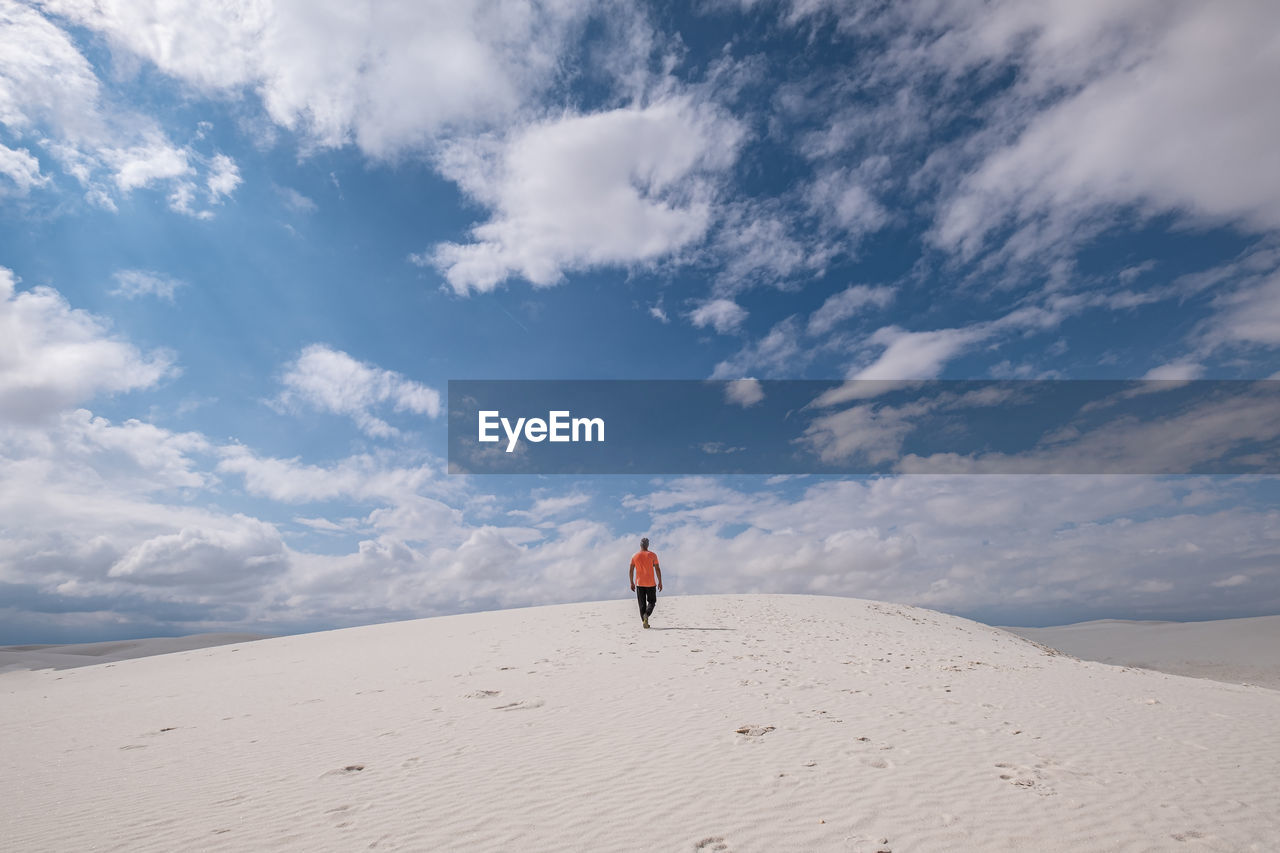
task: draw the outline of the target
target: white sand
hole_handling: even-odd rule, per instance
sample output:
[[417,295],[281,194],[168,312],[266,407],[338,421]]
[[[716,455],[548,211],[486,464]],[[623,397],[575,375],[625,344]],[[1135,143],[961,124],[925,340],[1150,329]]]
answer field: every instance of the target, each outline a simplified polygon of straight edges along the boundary
[[1142,621],[1100,620],[1046,628],[1005,628],[1009,631],[1080,658],[1118,665],[1140,667],[1171,673],[1237,683],[1246,683],[1280,689],[1280,616],[1260,617],[1187,623]]
[[20,669],[63,669],[118,661],[161,654],[166,654],[263,639],[265,634],[208,633],[172,638],[156,638],[77,644],[0,646],[0,673]]
[[0,675],[0,724],[5,768],[0,777],[0,837],[11,850],[179,850],[878,851],[1280,850],[1280,691],[1108,666],[1055,655],[998,629],[924,610],[841,598],[764,596],[660,597],[652,631],[641,630],[632,600],[465,615],[282,638],[60,671],[16,671]]

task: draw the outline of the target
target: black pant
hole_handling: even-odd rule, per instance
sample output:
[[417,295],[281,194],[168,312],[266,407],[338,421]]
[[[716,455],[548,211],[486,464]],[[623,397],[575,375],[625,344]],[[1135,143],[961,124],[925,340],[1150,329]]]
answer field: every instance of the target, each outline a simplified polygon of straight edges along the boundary
[[642,619],[646,619],[653,611],[656,604],[656,594],[657,590],[656,586],[636,586],[636,591],[640,612]]

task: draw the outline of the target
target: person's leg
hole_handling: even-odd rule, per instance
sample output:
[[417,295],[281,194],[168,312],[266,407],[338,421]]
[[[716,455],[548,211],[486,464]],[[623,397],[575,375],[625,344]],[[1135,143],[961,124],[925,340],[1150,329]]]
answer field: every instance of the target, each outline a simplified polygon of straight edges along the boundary
[[651,615],[656,605],[656,587],[652,586],[646,588],[646,605],[644,615],[646,619]]
[[636,586],[637,599],[640,613],[642,620],[646,618],[646,588],[642,586]]

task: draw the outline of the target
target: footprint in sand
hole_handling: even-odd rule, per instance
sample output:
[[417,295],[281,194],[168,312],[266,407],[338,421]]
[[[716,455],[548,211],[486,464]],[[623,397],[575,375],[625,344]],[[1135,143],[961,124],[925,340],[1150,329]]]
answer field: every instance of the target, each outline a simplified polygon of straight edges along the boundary
[[497,690],[479,690],[466,694],[464,698],[487,698],[499,695],[501,691]]
[[757,725],[744,725],[735,730],[736,733],[744,735],[748,737],[761,737],[769,732],[774,731],[775,727],[771,726]]
[[694,851],[716,851],[716,853],[724,853],[730,849],[727,844],[724,838],[719,836],[709,836],[697,842],[694,846]]
[[361,764],[350,764],[338,769],[328,771],[322,776],[351,776],[356,775],[365,769],[365,765]]
[[994,765],[1005,772],[1000,773],[1000,779],[1007,781],[1016,787],[1032,790],[1039,795],[1046,797],[1055,795],[1057,791],[1045,784],[1042,769],[1048,765],[1042,763],[1032,767],[1019,766],[1004,762]]
[[892,853],[892,849],[888,838],[875,839],[857,835],[845,837],[846,848],[857,853]]
[[351,819],[353,816],[351,812],[353,806],[344,804],[327,810],[327,814],[331,815],[334,822],[335,828],[345,828],[351,826],[353,822]]
[[499,706],[494,706],[494,710],[512,711],[514,710],[531,709],[541,707],[545,704],[543,700],[534,697],[534,699],[522,700]]

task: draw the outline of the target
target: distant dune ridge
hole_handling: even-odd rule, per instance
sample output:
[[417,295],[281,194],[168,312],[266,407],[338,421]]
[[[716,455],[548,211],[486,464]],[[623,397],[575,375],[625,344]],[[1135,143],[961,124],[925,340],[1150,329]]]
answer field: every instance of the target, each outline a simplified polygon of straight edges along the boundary
[[1170,673],[1280,689],[1280,615],[1248,618],[1181,623],[1177,622],[1100,620],[1048,628],[1005,628],[1011,632],[1081,658],[1118,665],[1141,667]]
[[0,676],[0,723],[7,771],[0,775],[4,847],[24,851],[319,850],[1050,851],[1180,850],[1265,851],[1280,849],[1280,691],[1080,661],[988,626],[927,610],[853,599],[781,595],[660,597],[652,631],[641,629],[632,599],[436,618],[233,644],[74,669],[7,672]]
[[15,669],[60,669],[114,662],[141,657],[179,652],[264,639],[267,635],[244,633],[209,633],[172,638],[154,638],[79,644],[0,646],[0,673]]

